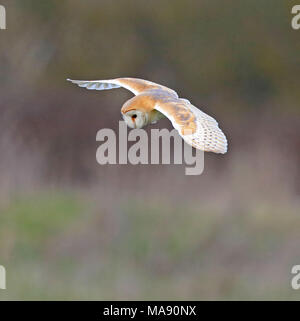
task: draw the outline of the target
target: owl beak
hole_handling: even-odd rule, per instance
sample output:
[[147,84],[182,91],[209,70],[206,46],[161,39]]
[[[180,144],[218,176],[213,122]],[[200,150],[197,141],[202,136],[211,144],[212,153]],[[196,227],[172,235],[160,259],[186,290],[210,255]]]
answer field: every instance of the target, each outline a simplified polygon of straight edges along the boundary
[[134,126],[135,129],[136,127],[135,118],[134,117],[130,118],[132,119]]

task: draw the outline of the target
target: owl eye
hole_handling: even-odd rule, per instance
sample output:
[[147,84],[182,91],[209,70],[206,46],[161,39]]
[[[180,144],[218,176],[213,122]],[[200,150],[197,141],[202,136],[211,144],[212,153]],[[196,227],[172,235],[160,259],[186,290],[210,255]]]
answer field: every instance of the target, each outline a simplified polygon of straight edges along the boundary
[[133,115],[132,116],[133,119],[137,118],[137,115],[135,114]]

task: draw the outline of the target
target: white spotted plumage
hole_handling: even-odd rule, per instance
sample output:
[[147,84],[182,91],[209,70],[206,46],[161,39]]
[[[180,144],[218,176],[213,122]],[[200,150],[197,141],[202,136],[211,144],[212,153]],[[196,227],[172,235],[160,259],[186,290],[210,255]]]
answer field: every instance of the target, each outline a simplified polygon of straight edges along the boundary
[[223,154],[227,152],[227,140],[224,134],[218,125],[218,122],[212,117],[203,112],[193,105],[186,99],[182,99],[186,108],[194,114],[196,119],[195,120],[197,128],[196,133],[191,133],[190,129],[183,129],[183,133],[181,125],[173,118],[171,113],[164,113],[164,109],[158,103],[155,108],[168,117],[171,121],[175,129],[177,129],[182,138],[189,144],[196,148],[209,152],[219,153]]

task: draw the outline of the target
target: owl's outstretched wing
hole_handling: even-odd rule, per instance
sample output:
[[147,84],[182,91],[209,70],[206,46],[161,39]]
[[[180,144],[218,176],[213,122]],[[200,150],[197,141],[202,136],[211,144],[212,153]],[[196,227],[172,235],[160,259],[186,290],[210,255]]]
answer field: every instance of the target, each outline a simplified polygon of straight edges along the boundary
[[177,129],[180,135],[187,143],[200,150],[223,154],[227,152],[227,140],[223,132],[218,126],[217,121],[194,106],[187,100],[183,99],[173,99],[165,102],[160,100],[155,106],[155,109],[159,111],[170,119],[175,129]]
[[137,95],[147,90],[154,89],[163,89],[171,93],[176,97],[178,97],[177,93],[173,90],[167,87],[146,80],[134,78],[115,78],[117,79],[103,80],[96,80],[92,81],[78,80],[66,79],[79,86],[92,90],[105,90],[122,87],[130,91],[135,95]]

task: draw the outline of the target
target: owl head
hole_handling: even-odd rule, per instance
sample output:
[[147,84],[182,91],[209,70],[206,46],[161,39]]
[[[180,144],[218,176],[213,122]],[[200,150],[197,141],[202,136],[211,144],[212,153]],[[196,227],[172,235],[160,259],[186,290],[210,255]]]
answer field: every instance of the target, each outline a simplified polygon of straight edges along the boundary
[[149,112],[146,108],[144,99],[140,99],[143,97],[134,97],[125,102],[125,103],[122,107],[121,112],[122,116],[128,127],[133,128],[141,128],[148,124],[149,122]]
[[126,123],[128,127],[133,128],[140,128],[144,127],[147,123],[147,114],[144,112],[136,109],[132,109],[124,113],[122,113],[123,118]]

